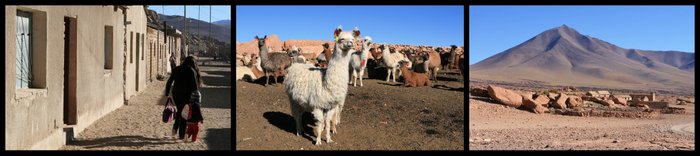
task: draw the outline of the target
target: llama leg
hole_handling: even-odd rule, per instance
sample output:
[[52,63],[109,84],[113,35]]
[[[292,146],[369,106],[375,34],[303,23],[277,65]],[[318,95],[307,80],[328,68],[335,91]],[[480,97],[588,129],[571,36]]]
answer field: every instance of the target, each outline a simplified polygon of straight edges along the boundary
[[355,70],[353,68],[352,71],[351,78],[350,82],[354,85],[352,86],[356,87],[356,82],[357,84],[356,78],[357,80],[357,74]]
[[389,78],[391,75],[390,76],[391,72],[391,70],[388,66],[387,68],[387,74],[386,81],[389,82]]
[[[337,134],[337,131],[336,126],[338,123],[338,111],[337,111],[333,114],[331,114],[331,126],[330,124],[331,128],[331,133],[336,134]],[[337,106],[333,109],[337,109],[338,108]]]
[[364,68],[361,68],[359,74],[360,86],[362,87],[363,86],[363,82]]
[[337,106],[338,108],[336,112],[337,116],[337,123],[339,124],[341,120],[341,113],[343,109],[344,105],[344,99],[341,99],[338,106]]
[[348,83],[348,84],[352,84],[352,82],[354,74],[354,70],[352,69],[351,68],[349,72],[351,73],[349,74],[350,76],[349,75],[350,79]]
[[[393,78],[392,79],[393,82],[396,82],[396,75],[397,77],[396,72],[397,71],[396,68],[393,68],[392,71]],[[401,72],[399,69],[399,73]],[[398,74],[400,75],[402,74]]]
[[302,118],[303,112],[298,103],[292,100],[291,106],[292,116],[294,117],[296,125],[296,135],[299,136],[301,132],[302,133],[303,133],[302,122]]
[[437,83],[438,83],[437,77],[438,71],[441,69],[437,68],[435,70],[434,68],[433,78],[436,84]]
[[324,129],[326,138],[326,142],[328,143],[332,143],[333,141],[331,138],[330,132],[331,126],[331,120],[333,115],[334,115],[336,111],[337,110],[333,108],[324,113]]
[[265,72],[266,83],[263,85],[265,86],[269,85],[269,77],[270,79],[269,74],[268,72]]
[[316,120],[314,130],[316,137],[315,141],[316,141],[315,145],[321,145],[321,135],[324,128],[324,123],[325,118],[324,113],[321,109],[314,109],[312,112],[313,115]]

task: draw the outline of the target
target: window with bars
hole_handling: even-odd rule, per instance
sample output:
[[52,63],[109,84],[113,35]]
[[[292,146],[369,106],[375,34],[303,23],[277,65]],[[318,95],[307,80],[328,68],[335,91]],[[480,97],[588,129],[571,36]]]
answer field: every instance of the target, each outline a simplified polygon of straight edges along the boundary
[[130,39],[129,48],[130,50],[129,49],[130,53],[130,63],[133,63],[133,31],[131,31],[130,34]]
[[113,67],[113,27],[108,25],[105,26],[104,43],[104,69],[112,69]]
[[139,58],[139,55],[141,55],[141,53],[139,53],[141,49],[140,46],[141,45],[140,42],[140,33],[137,32],[136,35],[136,54],[137,58],[136,56],[137,62]]
[[16,24],[16,84],[16,88],[30,88],[32,81],[32,37],[32,13],[23,11],[17,11]]

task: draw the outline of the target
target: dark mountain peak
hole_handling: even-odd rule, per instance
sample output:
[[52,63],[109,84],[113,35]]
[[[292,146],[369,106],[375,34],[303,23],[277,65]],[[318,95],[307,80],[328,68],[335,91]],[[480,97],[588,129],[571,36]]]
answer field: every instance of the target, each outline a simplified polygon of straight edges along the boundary
[[573,37],[582,36],[584,36],[583,35],[579,33],[579,32],[572,28],[564,24],[564,25],[550,29],[551,30],[554,32],[555,32],[560,35],[565,35]]

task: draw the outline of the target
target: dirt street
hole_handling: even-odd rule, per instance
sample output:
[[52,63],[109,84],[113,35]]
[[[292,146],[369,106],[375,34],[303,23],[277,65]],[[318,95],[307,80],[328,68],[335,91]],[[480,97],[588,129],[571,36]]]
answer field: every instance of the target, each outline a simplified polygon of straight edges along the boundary
[[231,150],[231,144],[231,77],[230,66],[200,66],[205,86],[200,89],[202,96],[202,112],[205,120],[200,129],[198,141],[193,143],[186,143],[169,137],[174,122],[164,123],[160,120],[164,106],[157,101],[163,94],[166,81],[159,81],[155,80],[143,91],[129,100],[129,104],[125,105],[96,121],[82,132],[72,143],[61,148],[61,150]]

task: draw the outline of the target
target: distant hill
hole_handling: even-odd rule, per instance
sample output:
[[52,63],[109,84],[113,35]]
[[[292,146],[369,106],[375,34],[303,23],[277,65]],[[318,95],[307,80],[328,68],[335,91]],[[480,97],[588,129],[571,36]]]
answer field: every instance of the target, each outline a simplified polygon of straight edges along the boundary
[[[222,42],[231,44],[231,36],[230,19],[229,22],[229,27],[225,27],[220,25],[210,23],[196,19],[188,18],[188,24],[187,24],[189,33],[205,36],[209,36],[209,31],[211,26],[211,35],[216,39]],[[173,25],[177,29],[184,31],[184,27],[185,23],[183,21],[183,16],[175,15],[165,15],[159,14],[161,21],[166,21],[168,25]]]
[[228,20],[223,20],[212,22],[214,24],[225,27],[231,29],[231,20],[230,20],[226,19]]
[[470,78],[511,81],[529,80],[542,81],[562,85],[600,86],[602,87],[660,89],[694,91],[694,53],[675,51],[658,51],[631,49],[624,49],[602,40],[581,34],[572,28],[564,25],[543,32],[525,42],[470,66]]
[[[202,24],[198,28],[196,24],[192,26],[188,26],[190,31],[183,31],[184,23],[182,23],[182,16],[170,16],[159,14],[151,9],[146,12],[147,15],[148,25],[158,27],[158,29],[162,29],[164,20],[168,21],[167,24],[174,27],[179,30],[185,35],[188,36],[187,41],[190,50],[196,52],[208,52],[205,54],[200,54],[201,56],[208,55],[213,55],[215,54],[223,58],[229,57],[232,53],[231,46],[231,33],[230,28],[226,28],[216,25],[201,21],[190,19],[190,22]],[[212,26],[212,38],[209,37],[209,26]],[[213,49],[215,51],[211,53]]]

